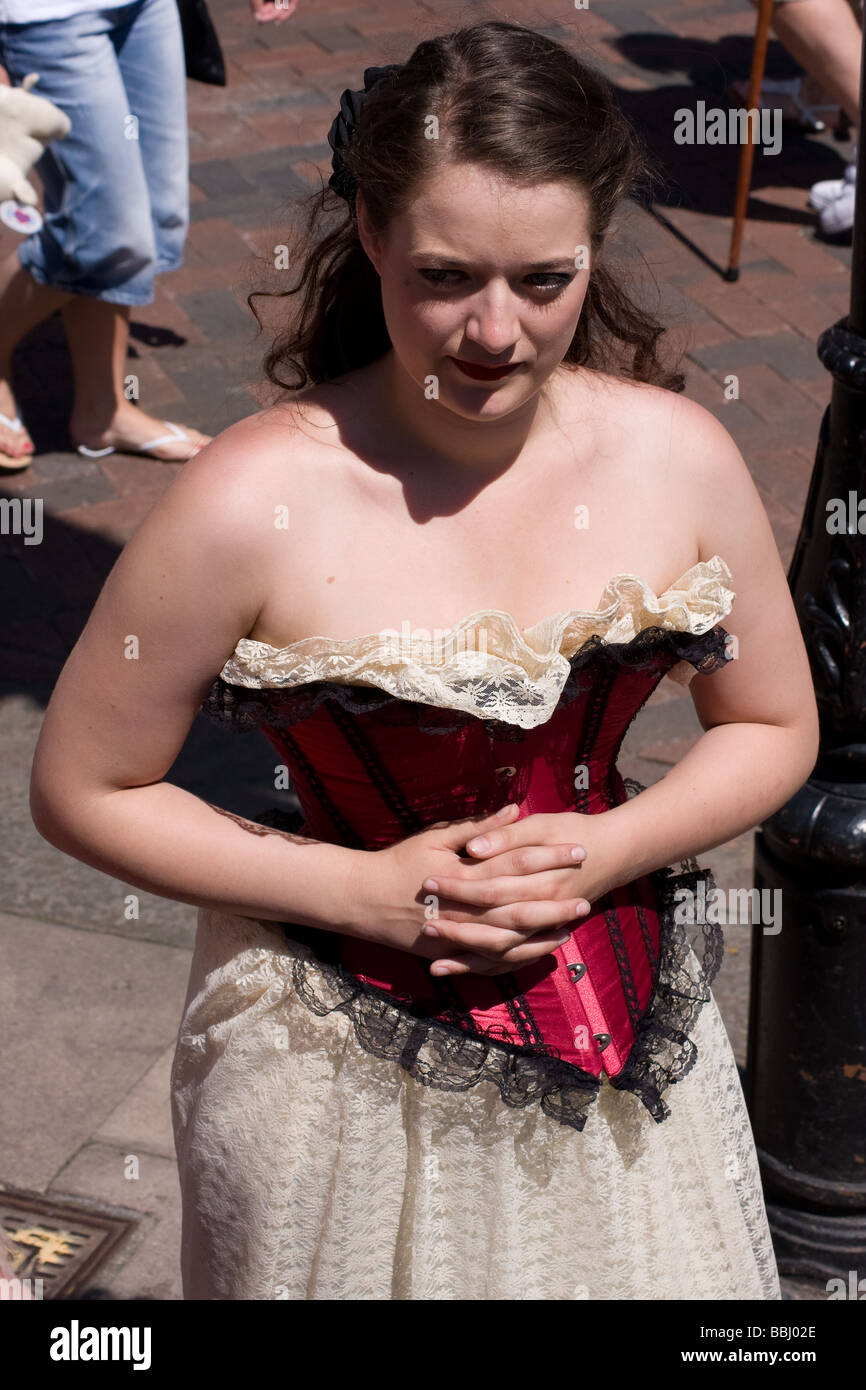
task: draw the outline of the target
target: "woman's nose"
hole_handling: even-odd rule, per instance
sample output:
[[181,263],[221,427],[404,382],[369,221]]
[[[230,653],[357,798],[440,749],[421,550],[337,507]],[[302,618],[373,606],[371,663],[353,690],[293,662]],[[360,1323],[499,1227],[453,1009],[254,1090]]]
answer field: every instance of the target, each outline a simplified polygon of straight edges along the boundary
[[467,338],[491,356],[501,355],[516,344],[520,337],[520,326],[515,304],[509,291],[493,290],[479,296],[467,320],[465,331]]

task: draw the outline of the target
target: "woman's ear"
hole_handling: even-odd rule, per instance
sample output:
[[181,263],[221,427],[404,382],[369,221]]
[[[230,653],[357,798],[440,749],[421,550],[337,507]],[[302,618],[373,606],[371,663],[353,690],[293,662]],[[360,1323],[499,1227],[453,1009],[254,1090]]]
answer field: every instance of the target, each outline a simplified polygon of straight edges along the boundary
[[380,273],[380,238],[372,229],[370,221],[361,190],[357,188],[355,200],[356,220],[359,239],[364,250],[377,272]]

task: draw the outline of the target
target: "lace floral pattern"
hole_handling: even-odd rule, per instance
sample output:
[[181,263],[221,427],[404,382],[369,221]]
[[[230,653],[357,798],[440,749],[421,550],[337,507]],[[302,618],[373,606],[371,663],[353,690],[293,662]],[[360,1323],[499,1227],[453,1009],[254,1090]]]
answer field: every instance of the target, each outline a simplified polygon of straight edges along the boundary
[[[239,733],[267,726],[277,729],[295,725],[314,715],[323,703],[332,700],[354,715],[371,712],[405,700],[419,731],[442,735],[458,731],[469,719],[480,718],[489,733],[500,740],[520,741],[527,723],[507,723],[498,718],[481,718],[480,710],[485,707],[479,700],[474,713],[428,705],[407,695],[397,696],[377,688],[323,680],[291,689],[231,685],[220,674],[200,707],[206,717]],[[666,673],[686,685],[695,672],[708,675],[731,661],[728,632],[721,625],[702,635],[683,634],[660,628],[645,628],[626,644],[607,644],[593,634],[569,660],[570,672],[560,692],[557,709],[577,698],[595,678],[599,660],[648,672],[674,660],[676,664]],[[523,697],[521,682],[508,684],[507,678],[501,677],[497,689],[498,702],[516,706]],[[684,667],[688,674],[677,675]]]
[[[304,946],[284,940],[273,924],[201,910],[188,995],[172,1068],[172,1113],[182,1195],[184,1297],[193,1299],[392,1300],[708,1300],[777,1299],[781,1296],[754,1143],[735,1060],[715,999],[702,1006],[692,1034],[699,1059],[687,1076],[681,1073],[671,1116],[656,1125],[634,1095],[603,1083],[580,1135],[533,1103],[513,1109],[490,1084],[451,1090],[419,1082],[404,1068],[361,1047],[351,1015],[336,1006],[320,1017],[300,1003],[291,978]],[[315,988],[331,1003],[330,990],[316,973]]]
[[[295,719],[308,717],[323,699],[334,698],[355,714],[383,707],[389,697],[412,702],[429,709],[418,717],[431,732],[455,726],[434,713],[437,709],[464,713],[491,723],[529,729],[545,723],[562,698],[578,694],[581,669],[599,655],[622,664],[648,667],[668,653],[677,658],[670,677],[685,683],[697,670],[707,674],[731,658],[726,649],[727,633],[716,625],[730,610],[735,595],[724,582],[732,577],[724,560],[716,556],[695,565],[659,596],[637,575],[619,575],[607,583],[597,612],[570,611],[556,614],[521,633],[508,613],[486,609],[469,615],[442,636],[372,634],[348,640],[313,636],[279,649],[244,637],[219,674],[203,704],[203,712],[238,729],[257,727],[262,720],[280,720],[287,709]],[[304,693],[281,705],[274,692],[300,691]]]

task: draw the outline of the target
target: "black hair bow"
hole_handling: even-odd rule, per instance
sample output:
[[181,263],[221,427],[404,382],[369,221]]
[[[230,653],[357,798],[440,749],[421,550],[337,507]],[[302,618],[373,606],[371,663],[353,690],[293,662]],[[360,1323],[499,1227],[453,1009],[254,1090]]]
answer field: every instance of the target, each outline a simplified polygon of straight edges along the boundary
[[343,152],[352,140],[363,102],[367,94],[388,74],[399,69],[400,64],[390,64],[385,66],[369,67],[364,71],[364,89],[358,91],[344,90],[340,99],[340,110],[331,125],[327,138],[333,152],[332,159],[333,172],[329,180],[329,186],[350,205],[354,202],[355,183],[345,166]]

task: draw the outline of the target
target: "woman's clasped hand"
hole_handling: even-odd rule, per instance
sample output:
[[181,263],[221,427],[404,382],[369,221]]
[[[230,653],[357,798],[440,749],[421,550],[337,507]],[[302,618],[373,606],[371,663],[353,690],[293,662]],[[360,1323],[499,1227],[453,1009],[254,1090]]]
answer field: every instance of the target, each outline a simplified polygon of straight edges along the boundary
[[437,823],[385,849],[362,854],[351,882],[347,915],[358,935],[429,958],[433,975],[475,973],[500,974],[535,961],[569,939],[572,929],[591,912],[591,904],[621,880],[622,874],[603,823],[605,816],[566,812],[519,817],[519,807],[512,803],[490,816]]

